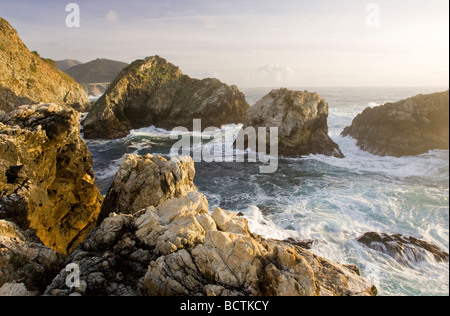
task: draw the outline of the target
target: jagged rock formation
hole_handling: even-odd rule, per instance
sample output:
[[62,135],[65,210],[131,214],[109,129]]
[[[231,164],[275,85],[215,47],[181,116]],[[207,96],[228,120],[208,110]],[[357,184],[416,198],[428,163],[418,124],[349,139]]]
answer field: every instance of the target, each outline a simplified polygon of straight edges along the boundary
[[16,110],[0,117],[0,193],[0,218],[13,222],[24,230],[31,228],[45,245],[63,254],[68,254],[95,226],[103,198],[95,185],[91,156],[85,143],[80,136],[79,114],[72,109],[52,105],[41,104],[30,106],[23,106]]
[[[320,154],[342,158],[344,157],[337,144],[332,141],[328,134],[328,104],[316,93],[293,91],[286,89],[274,90],[264,97],[248,110],[244,128],[253,127],[257,131],[259,127],[267,127],[267,135],[257,135],[257,137],[265,137],[269,140],[269,132],[271,127],[279,127],[279,154],[286,156],[301,156],[313,154]],[[257,140],[250,136],[247,142],[258,144]]]
[[45,246],[35,237],[31,231],[24,232],[15,224],[4,220],[0,220],[0,296],[10,295],[11,296],[36,295],[39,293],[44,293],[47,284],[49,284],[59,271],[66,258],[66,257],[56,252]]
[[358,242],[359,242],[374,250],[384,253],[390,256],[400,263],[407,265],[412,266],[417,262],[422,262],[427,260],[427,258],[433,258],[435,261],[449,263],[449,254],[440,250],[437,246],[413,237],[407,237],[400,235],[393,235],[381,234],[373,232],[370,232],[358,238]]
[[85,111],[90,105],[86,92],[71,78],[66,74],[58,70],[54,62],[47,59],[43,59],[36,53],[31,53],[21,40],[16,32],[6,20],[0,18],[0,111],[9,112],[24,104],[34,104],[42,102],[55,103],[70,106],[79,111]]
[[[68,262],[79,266],[81,279],[78,287],[70,289],[64,284],[68,274],[64,269],[47,289],[46,295],[213,295],[376,295],[376,289],[371,283],[358,275],[356,268],[337,264],[316,256],[304,249],[286,242],[265,239],[250,232],[246,219],[231,212],[218,208],[210,215],[206,198],[194,188],[190,187],[192,158],[168,161],[160,157],[128,155],[125,159],[110,192],[119,192],[118,188],[130,188],[131,181],[146,164],[157,173],[156,178],[164,179],[159,170],[185,170],[178,174],[173,174],[174,181],[160,181],[161,188],[156,188],[155,192],[167,192],[161,197],[139,193],[146,190],[146,186],[133,185],[137,192],[133,190],[118,200],[125,202],[118,208],[128,214],[112,214],[82,242],[70,256]],[[133,201],[135,196],[143,197],[138,205],[125,204]],[[150,206],[137,210],[142,204]],[[168,190],[167,183],[173,183]]]
[[356,139],[360,148],[373,154],[383,156],[392,156],[396,157],[409,156],[423,154],[436,149],[445,150],[449,150],[449,91],[441,93],[437,93],[429,95],[421,95],[394,103],[389,103],[385,105],[373,108],[368,108],[354,119],[353,123],[343,131],[342,136],[350,136]]
[[144,157],[133,155],[127,155],[123,160],[119,171],[116,175],[113,183],[104,201],[98,221],[99,224],[112,213],[129,214],[133,214],[149,206],[156,206],[169,198],[185,196],[186,193],[196,189],[193,182],[195,174],[195,169],[193,161],[184,157],[179,160],[173,159],[168,162],[156,157],[149,155]]
[[186,127],[192,130],[193,126],[193,119],[202,119],[203,127],[212,126],[220,127],[225,124],[236,123],[243,123],[245,119],[245,114],[249,106],[243,94],[234,86],[230,87],[216,79],[207,79],[201,80],[193,79],[183,74],[180,69],[159,56],[136,61],[122,71],[106,92],[95,105],[93,110],[84,122],[84,134],[86,138],[102,138],[111,139],[124,137],[129,134],[130,130],[154,125],[158,127],[171,129],[180,126]]

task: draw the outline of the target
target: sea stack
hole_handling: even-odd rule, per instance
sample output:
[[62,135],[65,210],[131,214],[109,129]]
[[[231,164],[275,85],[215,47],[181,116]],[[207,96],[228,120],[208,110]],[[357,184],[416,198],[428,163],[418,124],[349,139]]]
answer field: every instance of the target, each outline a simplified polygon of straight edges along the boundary
[[246,111],[250,108],[244,96],[236,86],[229,86],[216,79],[197,80],[184,75],[180,69],[159,56],[155,56],[136,61],[122,71],[106,92],[96,103],[93,110],[84,122],[84,136],[89,139],[97,138],[112,139],[126,137],[131,130],[151,126],[169,129],[180,126],[193,129],[193,119],[202,119],[202,125],[220,127],[225,124],[238,123],[244,123]]
[[390,103],[373,108],[368,108],[354,119],[353,123],[343,131],[342,135],[355,138],[359,147],[363,150],[379,156],[392,156],[396,157],[411,156],[427,153],[431,150],[449,150],[449,91],[427,95],[420,95],[394,103]]
[[9,112],[15,110],[21,105],[27,104],[48,103],[54,103],[71,107],[78,111],[83,112],[87,110],[90,106],[87,94],[82,87],[66,74],[56,68],[56,63],[51,60],[42,58],[35,52],[31,53],[21,40],[15,29],[5,20],[0,17],[0,111]]
[[[271,127],[279,127],[279,154],[285,156],[298,157],[313,154],[319,154],[341,158],[345,157],[339,147],[328,135],[328,118],[329,110],[327,102],[316,93],[293,91],[286,89],[274,90],[264,97],[248,110],[244,128],[251,127],[255,128],[256,130],[260,127],[265,127],[268,134]],[[257,142],[249,136],[248,143]],[[259,135],[256,137],[269,137],[269,135]]]

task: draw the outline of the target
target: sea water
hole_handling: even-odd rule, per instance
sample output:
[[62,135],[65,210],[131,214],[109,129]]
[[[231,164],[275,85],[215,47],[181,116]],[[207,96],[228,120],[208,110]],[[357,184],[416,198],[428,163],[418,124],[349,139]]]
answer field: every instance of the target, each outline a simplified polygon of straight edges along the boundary
[[[337,262],[356,265],[361,270],[361,274],[375,283],[381,295],[449,295],[449,265],[431,260],[406,266],[400,264],[390,257],[359,244],[355,239],[367,232],[375,232],[413,236],[433,243],[445,251],[449,252],[449,151],[433,151],[419,156],[399,158],[374,156],[359,149],[354,139],[340,135],[344,128],[351,124],[352,120],[367,107],[398,101],[415,95],[443,91],[448,88],[310,88],[294,89],[318,92],[329,104],[330,109],[329,122],[330,136],[340,147],[346,157],[342,159],[315,155],[299,158],[280,158],[278,171],[273,174],[259,174],[259,165],[250,163],[197,163],[195,183],[200,191],[208,198],[211,212],[217,207],[243,213],[248,218],[251,230],[267,238],[285,239],[289,237],[314,240],[313,253]],[[152,127],[133,131],[128,137],[118,140],[87,140],[94,159],[94,169],[101,192],[106,194],[124,154],[129,153],[162,155],[167,157],[175,141],[170,139],[170,131]],[[254,104],[271,90],[270,88],[242,89],[250,105]],[[236,134],[241,126],[237,125],[222,126],[222,132]]]

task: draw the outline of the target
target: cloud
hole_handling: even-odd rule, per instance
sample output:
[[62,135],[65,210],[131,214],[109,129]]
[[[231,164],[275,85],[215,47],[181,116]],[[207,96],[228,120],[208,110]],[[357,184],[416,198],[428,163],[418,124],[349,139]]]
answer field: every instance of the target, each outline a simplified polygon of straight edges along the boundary
[[247,81],[252,82],[255,84],[260,85],[268,84],[266,85],[283,84],[287,84],[294,83],[298,78],[294,69],[290,67],[279,66],[273,65],[266,65],[259,68],[252,73],[248,74]]
[[110,22],[111,23],[117,22],[119,20],[119,16],[117,12],[113,10],[112,10],[108,11],[108,12],[105,17],[106,21]]

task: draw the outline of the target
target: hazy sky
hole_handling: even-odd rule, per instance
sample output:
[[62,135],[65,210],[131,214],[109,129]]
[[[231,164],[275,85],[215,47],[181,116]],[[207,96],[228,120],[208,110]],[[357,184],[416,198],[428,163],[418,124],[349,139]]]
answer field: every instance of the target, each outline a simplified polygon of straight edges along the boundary
[[[0,0],[0,16],[10,21],[30,50],[38,50],[42,56],[58,60],[69,58],[85,62],[97,58],[106,58],[128,62],[148,56],[161,55],[180,67],[185,73],[197,78],[216,77],[229,84],[237,84],[242,87],[260,86],[269,87],[359,86],[449,86],[449,0],[443,0],[216,0],[108,0],[38,0]],[[66,4],[76,2],[81,8],[81,28],[67,28],[66,23]],[[366,22],[375,11],[366,12],[368,3],[375,3],[380,7],[379,27],[368,27]]]

